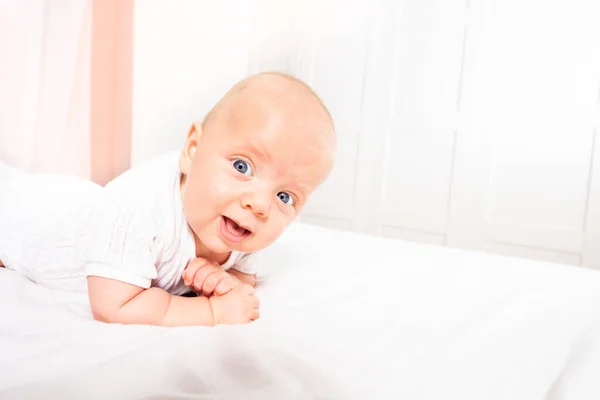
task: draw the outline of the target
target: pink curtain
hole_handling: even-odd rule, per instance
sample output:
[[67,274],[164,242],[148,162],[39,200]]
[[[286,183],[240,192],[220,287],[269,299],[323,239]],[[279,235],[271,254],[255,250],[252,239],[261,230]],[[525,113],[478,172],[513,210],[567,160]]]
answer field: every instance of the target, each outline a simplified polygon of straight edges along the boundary
[[68,7],[64,0],[0,0],[0,160],[28,171],[39,172],[65,173],[91,179],[103,184],[128,167],[130,158],[131,82],[133,0],[68,0]]
[[94,181],[104,184],[129,167],[131,158],[131,106],[132,84],[133,34],[133,0],[95,0],[93,10],[93,26],[91,82],[92,91],[91,104],[92,109],[91,120],[92,124],[91,135],[91,174]]
[[0,143],[0,158],[8,163],[29,171],[59,172],[89,177],[91,173],[90,156],[90,57],[92,10],[92,0],[71,0],[68,7],[60,0],[0,1]]

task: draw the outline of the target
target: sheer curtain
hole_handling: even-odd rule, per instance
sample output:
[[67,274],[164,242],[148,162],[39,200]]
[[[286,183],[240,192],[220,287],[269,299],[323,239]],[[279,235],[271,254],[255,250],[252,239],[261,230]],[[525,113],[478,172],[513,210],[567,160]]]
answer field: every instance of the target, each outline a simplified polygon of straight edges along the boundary
[[0,160],[28,171],[65,173],[90,178],[90,66],[92,15],[92,0],[0,0]]

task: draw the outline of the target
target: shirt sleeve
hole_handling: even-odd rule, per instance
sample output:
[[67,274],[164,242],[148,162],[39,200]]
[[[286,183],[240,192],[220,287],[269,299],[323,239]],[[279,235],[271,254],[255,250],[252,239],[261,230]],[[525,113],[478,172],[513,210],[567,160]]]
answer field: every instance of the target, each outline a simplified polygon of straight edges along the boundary
[[152,220],[137,201],[120,198],[117,193],[111,193],[107,191],[101,197],[93,206],[82,233],[84,248],[83,262],[85,267],[86,276],[98,276],[117,280],[148,289],[157,276],[156,263],[158,251],[155,241],[156,237],[153,232]]

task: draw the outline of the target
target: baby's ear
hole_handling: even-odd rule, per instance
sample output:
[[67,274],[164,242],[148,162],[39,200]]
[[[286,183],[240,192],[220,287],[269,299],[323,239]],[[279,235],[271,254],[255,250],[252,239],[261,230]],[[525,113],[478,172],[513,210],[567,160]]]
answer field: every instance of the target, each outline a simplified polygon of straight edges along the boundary
[[179,165],[180,169],[183,174],[188,174],[192,160],[196,152],[199,139],[202,133],[202,127],[200,123],[193,123],[188,132],[186,141],[182,150],[179,161]]

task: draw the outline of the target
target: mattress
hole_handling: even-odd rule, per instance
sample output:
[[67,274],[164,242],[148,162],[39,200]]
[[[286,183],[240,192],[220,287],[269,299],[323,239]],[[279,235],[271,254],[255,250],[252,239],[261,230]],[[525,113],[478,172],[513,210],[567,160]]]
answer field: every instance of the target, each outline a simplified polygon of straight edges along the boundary
[[261,319],[248,325],[174,328],[106,324],[92,320],[86,296],[52,291],[37,286],[6,269],[0,269],[0,399],[53,398],[294,399],[546,399],[600,399],[600,272],[579,268],[400,241],[317,227],[297,222],[263,256],[265,267],[257,289],[261,302]]

